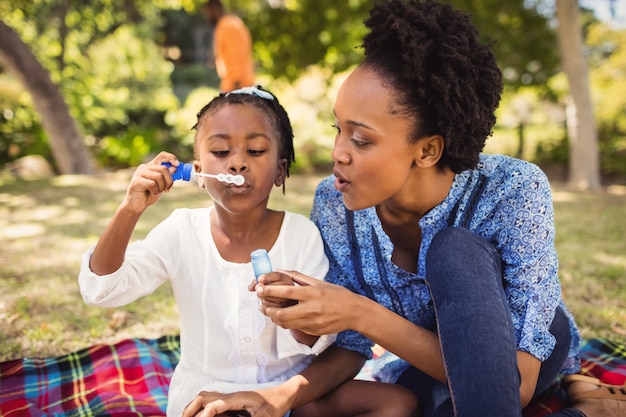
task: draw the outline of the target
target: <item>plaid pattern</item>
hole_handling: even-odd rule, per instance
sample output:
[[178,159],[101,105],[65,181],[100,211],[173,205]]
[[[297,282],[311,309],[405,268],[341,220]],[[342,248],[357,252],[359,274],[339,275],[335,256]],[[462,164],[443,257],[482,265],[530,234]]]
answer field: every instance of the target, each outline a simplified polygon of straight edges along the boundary
[[0,363],[0,415],[5,417],[74,416],[164,416],[167,403],[168,383],[174,367],[179,359],[179,336],[165,336],[155,340],[135,339],[125,340],[113,345],[98,345],[56,358],[34,359],[21,359]]
[[[583,345],[581,351],[581,373],[598,378],[607,383],[621,385],[626,384],[626,345],[620,344],[605,340],[593,339],[589,339]],[[523,413],[524,417],[541,417],[546,416],[565,407],[567,403],[566,392],[557,385],[542,398],[538,398],[525,409]]]
[[[56,358],[34,359],[21,359],[0,363],[0,415],[4,417],[43,416],[101,416],[120,417],[143,416],[164,416],[167,402],[168,383],[175,365],[179,359],[179,336],[165,336],[158,339],[128,339],[113,345],[98,345]],[[626,382],[626,346],[604,340],[592,339],[586,342],[582,349],[582,373],[600,378],[607,383],[622,384]],[[566,400],[564,391],[556,385],[551,392],[525,409],[524,417],[543,417],[564,407]],[[368,377],[367,366],[360,375],[364,380]]]

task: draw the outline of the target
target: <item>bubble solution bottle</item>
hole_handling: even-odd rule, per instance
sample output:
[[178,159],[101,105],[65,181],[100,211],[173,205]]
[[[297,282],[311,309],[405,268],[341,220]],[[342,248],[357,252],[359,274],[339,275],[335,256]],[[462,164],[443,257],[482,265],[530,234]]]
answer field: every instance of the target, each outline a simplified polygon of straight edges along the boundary
[[267,273],[272,272],[272,268],[270,260],[268,253],[265,249],[258,249],[251,252],[251,261],[256,279],[261,275]]

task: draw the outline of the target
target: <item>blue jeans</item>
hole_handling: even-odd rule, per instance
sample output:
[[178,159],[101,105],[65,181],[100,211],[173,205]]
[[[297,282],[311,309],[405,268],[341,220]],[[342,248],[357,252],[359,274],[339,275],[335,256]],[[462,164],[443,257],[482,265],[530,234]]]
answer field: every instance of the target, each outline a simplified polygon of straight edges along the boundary
[[[426,260],[427,279],[434,305],[442,352],[447,374],[447,384],[442,383],[412,367],[401,375],[397,383],[411,389],[419,398],[425,417],[482,417],[486,416],[509,417],[522,417],[519,387],[520,376],[517,364],[516,344],[511,316],[503,288],[501,259],[495,247],[485,239],[464,228],[450,227],[437,234],[430,246]],[[535,395],[541,394],[554,383],[567,356],[571,337],[567,318],[562,310],[558,308],[550,330],[558,341],[550,357],[542,363]],[[577,410],[570,409],[551,415],[565,417],[585,417]]]

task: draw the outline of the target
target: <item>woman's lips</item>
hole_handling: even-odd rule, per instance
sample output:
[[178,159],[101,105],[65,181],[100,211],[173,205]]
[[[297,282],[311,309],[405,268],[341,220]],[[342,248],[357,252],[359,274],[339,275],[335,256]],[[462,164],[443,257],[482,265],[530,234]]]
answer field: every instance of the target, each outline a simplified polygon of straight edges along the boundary
[[346,188],[351,184],[341,176],[342,175],[334,171],[335,178],[334,185],[336,189],[340,192],[344,192]]

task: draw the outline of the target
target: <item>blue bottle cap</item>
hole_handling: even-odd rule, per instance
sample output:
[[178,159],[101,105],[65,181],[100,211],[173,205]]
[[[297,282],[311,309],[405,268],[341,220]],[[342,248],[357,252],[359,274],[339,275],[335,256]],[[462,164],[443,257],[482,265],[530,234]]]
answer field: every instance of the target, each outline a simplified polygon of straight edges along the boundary
[[[192,175],[193,165],[190,163],[181,163],[177,168],[175,172],[172,175],[172,179],[177,180],[190,181]],[[162,162],[161,164],[168,167],[172,166],[169,162]]]

